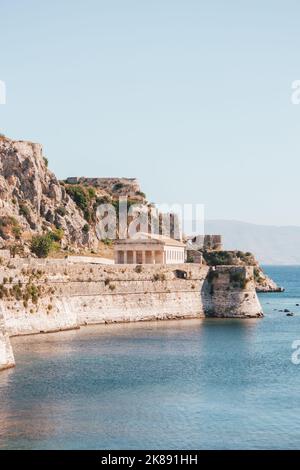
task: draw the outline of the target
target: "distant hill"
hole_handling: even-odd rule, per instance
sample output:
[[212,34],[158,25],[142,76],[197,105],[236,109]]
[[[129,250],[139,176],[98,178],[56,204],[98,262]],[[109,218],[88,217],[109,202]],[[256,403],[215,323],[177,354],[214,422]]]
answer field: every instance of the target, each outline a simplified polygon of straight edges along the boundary
[[228,220],[210,220],[205,222],[205,233],[210,234],[221,234],[223,238],[224,249],[238,249],[242,251],[251,251],[262,264],[282,264],[289,265],[296,264],[300,265],[300,227],[294,226],[267,226]]

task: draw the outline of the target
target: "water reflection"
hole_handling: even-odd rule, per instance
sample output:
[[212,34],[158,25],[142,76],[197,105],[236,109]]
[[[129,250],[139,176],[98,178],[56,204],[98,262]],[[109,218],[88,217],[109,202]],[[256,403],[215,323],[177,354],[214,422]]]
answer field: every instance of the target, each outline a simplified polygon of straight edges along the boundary
[[277,425],[286,433],[296,413],[300,411],[296,391],[300,384],[300,376],[285,358],[286,341],[282,336],[283,324],[287,335],[293,336],[297,321],[300,328],[300,318],[293,317],[294,323],[278,323],[268,317],[264,319],[234,320],[222,319],[190,320],[95,326],[59,333],[12,338],[17,367],[0,374],[0,448],[182,448],[212,448],[270,447],[270,442],[277,448],[284,442],[293,448],[300,439],[300,425],[293,423],[293,430],[283,436]]

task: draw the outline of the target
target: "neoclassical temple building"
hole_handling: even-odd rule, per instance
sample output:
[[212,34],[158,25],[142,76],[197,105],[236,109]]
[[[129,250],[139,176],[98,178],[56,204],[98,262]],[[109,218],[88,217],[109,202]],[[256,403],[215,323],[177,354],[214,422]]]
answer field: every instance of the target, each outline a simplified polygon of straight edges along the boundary
[[176,264],[185,262],[185,244],[177,240],[160,235],[149,234],[140,232],[133,238],[115,240],[114,249],[115,264]]

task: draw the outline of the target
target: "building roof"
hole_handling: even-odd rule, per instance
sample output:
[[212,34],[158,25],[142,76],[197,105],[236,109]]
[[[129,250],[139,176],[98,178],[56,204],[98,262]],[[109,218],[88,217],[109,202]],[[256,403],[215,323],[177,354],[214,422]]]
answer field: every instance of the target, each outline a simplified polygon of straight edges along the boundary
[[115,241],[115,245],[122,244],[133,244],[137,243],[154,244],[158,244],[172,246],[185,247],[185,243],[169,237],[162,235],[143,232],[137,232],[133,237],[125,239],[119,239]]

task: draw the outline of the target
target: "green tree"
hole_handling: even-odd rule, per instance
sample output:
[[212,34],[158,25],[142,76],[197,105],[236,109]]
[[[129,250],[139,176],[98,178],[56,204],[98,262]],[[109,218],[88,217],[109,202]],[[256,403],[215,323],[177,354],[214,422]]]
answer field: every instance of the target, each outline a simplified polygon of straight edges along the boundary
[[50,234],[46,234],[44,235],[37,235],[32,238],[31,245],[31,251],[35,254],[40,258],[46,258],[49,254],[51,251],[53,247],[53,240]]

